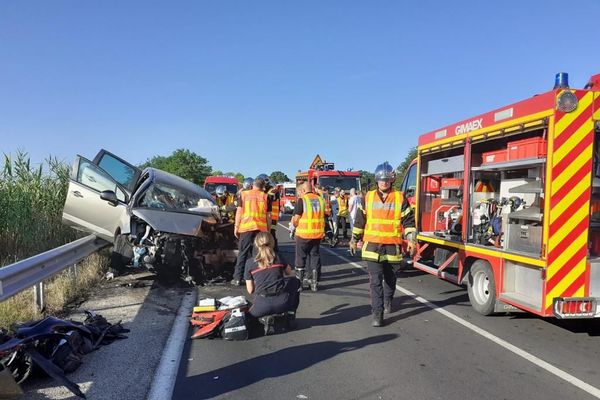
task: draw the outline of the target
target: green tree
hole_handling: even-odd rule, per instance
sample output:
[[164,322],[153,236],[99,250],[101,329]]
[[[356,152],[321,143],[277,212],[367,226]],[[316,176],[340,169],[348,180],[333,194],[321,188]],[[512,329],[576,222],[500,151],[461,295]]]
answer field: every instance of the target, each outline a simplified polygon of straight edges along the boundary
[[222,176],[226,175],[221,171],[219,170],[214,170],[216,171],[212,171],[211,175],[216,176]]
[[269,177],[272,182],[274,183],[278,183],[289,182],[291,181],[287,175],[281,171],[275,171],[271,173]]
[[203,184],[206,177],[212,174],[212,169],[207,160],[199,155],[187,149],[177,149],[169,156],[155,156],[147,160],[141,167],[153,167],[174,174],[199,185]]
[[413,160],[417,157],[418,152],[416,147],[412,147],[408,152],[405,158],[399,165],[396,169],[396,173],[397,177],[394,186],[397,189],[399,189],[401,184],[408,169]]
[[364,170],[360,170],[359,169],[361,186],[362,190],[370,190],[374,188],[375,181],[374,180],[374,174],[371,172]]
[[243,183],[243,182],[245,178],[245,176],[241,173],[236,173],[234,176],[237,178],[238,182]]

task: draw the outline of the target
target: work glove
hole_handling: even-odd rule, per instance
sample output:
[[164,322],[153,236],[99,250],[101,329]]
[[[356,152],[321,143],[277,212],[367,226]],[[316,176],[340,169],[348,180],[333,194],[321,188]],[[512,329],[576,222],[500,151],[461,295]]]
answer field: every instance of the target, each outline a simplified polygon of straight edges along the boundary
[[417,245],[416,238],[414,233],[410,233],[405,236],[405,237],[407,241],[407,251],[408,253],[412,258],[415,254],[417,249]]
[[349,251],[352,256],[353,256],[356,254],[357,246],[357,241],[353,238],[352,238],[349,243]]

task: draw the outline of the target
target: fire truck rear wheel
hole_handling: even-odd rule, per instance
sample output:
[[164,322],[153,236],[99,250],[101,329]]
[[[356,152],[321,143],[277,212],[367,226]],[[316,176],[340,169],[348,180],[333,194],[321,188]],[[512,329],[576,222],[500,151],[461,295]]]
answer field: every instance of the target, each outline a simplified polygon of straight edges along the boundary
[[491,267],[485,260],[478,260],[473,263],[469,272],[468,280],[468,294],[472,307],[479,313],[483,315],[489,315],[493,314],[495,306],[496,296],[495,282],[493,272]]

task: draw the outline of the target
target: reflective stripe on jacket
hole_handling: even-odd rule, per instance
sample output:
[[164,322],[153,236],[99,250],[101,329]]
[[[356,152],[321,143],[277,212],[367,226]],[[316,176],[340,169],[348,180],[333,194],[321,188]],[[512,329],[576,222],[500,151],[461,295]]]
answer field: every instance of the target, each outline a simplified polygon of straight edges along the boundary
[[260,231],[267,232],[267,194],[258,190],[252,189],[241,192],[242,206],[242,214],[239,228],[238,230],[240,233],[254,231]]
[[320,239],[324,237],[324,227],[325,203],[322,197],[312,193],[308,193],[302,196],[303,206],[303,212],[299,220],[296,230],[296,236],[305,239]]
[[366,202],[366,225],[363,240],[366,242],[373,242],[383,244],[392,244],[397,245],[401,244],[402,227],[401,224],[401,210],[403,198],[402,194],[397,191],[391,191],[383,202],[377,194],[375,190],[367,193]]
[[279,219],[280,207],[280,201],[279,194],[277,188],[272,188],[268,193],[271,203],[271,220],[274,221],[278,221]]

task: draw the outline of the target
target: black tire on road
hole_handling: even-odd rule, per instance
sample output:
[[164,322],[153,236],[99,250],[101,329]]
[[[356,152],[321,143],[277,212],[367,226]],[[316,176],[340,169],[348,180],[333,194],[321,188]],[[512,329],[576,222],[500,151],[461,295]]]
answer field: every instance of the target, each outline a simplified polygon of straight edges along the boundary
[[477,260],[472,264],[468,277],[468,294],[471,305],[477,312],[483,315],[490,315],[494,313],[496,298],[496,293],[495,280],[491,266],[485,260]]
[[133,249],[131,245],[127,240],[126,236],[120,234],[116,234],[115,239],[111,256],[111,271],[114,273],[121,273],[125,271],[127,265],[130,264],[133,258]]

